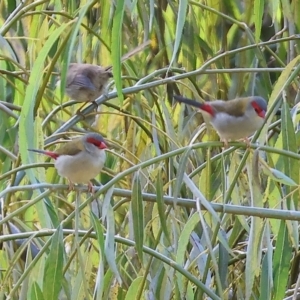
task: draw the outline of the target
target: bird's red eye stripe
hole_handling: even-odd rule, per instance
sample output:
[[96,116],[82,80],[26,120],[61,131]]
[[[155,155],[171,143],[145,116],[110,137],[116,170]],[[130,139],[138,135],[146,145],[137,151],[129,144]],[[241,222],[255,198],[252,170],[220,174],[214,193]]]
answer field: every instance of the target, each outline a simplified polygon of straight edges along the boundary
[[97,139],[92,138],[88,138],[87,141],[87,142],[92,144],[96,146],[96,147],[100,149],[104,149],[108,147],[107,146],[104,141],[101,141]]
[[265,116],[266,111],[259,106],[254,100],[251,104],[258,116],[261,116],[259,117],[264,118]]

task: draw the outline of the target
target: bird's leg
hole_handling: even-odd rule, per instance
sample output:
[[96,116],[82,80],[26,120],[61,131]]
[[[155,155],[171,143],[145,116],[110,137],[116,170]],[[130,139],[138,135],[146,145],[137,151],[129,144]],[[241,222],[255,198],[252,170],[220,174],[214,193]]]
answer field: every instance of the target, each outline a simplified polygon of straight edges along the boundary
[[101,110],[101,105],[99,105],[97,109],[95,111],[94,121],[91,126],[93,128],[98,128],[98,126],[100,118],[101,111],[102,109]]
[[95,192],[94,188],[91,182],[89,180],[88,185],[88,192],[92,193],[93,195]]
[[93,105],[94,103],[95,108],[93,109],[97,109],[98,107],[98,105],[96,101],[92,101]]
[[68,178],[69,186],[69,191],[73,191],[75,187],[74,183],[72,183]]
[[84,119],[85,117],[81,112],[82,108],[88,103],[86,102],[84,102],[82,106],[79,107],[81,108],[77,109],[76,114],[79,115],[81,115]]
[[228,140],[224,139],[220,140],[224,143],[224,149],[228,149],[229,147]]
[[251,142],[248,138],[249,137],[246,137],[245,136],[244,141],[246,144],[247,148],[250,148]]
[[83,116],[84,118],[84,116],[81,112],[82,108],[88,104],[89,103],[93,103],[93,104],[95,107],[95,109],[98,108],[98,103],[97,105],[96,101],[86,101],[88,102],[84,102],[82,106],[78,109],[77,108],[76,114],[79,115]]

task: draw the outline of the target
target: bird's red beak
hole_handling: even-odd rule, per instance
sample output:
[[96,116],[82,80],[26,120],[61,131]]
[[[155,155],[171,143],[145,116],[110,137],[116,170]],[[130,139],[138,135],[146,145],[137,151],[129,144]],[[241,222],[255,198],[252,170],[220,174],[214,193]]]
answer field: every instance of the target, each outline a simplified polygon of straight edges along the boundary
[[107,147],[107,145],[103,142],[101,142],[98,148],[101,149],[106,149]]
[[258,115],[259,116],[262,118],[266,118],[265,117],[266,112],[263,110],[259,112]]

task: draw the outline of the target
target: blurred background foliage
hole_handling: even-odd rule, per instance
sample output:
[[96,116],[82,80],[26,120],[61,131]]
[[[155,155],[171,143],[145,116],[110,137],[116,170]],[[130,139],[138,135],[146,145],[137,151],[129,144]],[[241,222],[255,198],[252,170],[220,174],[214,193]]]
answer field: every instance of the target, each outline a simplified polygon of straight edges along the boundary
[[[299,102],[300,2],[284,0],[131,1],[40,0],[32,1],[0,0],[0,193],[1,201],[0,299],[279,299],[297,299],[299,285],[299,166]],[[174,93],[202,101],[260,95],[268,100],[267,124],[255,136],[250,148],[239,142],[230,143],[230,148],[222,151],[222,144],[195,110],[173,102]],[[70,192],[49,161],[28,153],[27,148],[56,148],[59,143],[87,131],[97,131],[107,139],[109,147],[105,170],[93,183],[99,187],[93,197],[82,187]],[[69,62],[80,62],[112,67],[114,76],[108,87],[106,95],[97,100],[100,110],[89,104],[82,112],[84,116],[74,114],[79,106],[64,94],[64,84]],[[135,55],[123,60],[123,56],[136,49]],[[279,108],[282,116],[274,116]]]

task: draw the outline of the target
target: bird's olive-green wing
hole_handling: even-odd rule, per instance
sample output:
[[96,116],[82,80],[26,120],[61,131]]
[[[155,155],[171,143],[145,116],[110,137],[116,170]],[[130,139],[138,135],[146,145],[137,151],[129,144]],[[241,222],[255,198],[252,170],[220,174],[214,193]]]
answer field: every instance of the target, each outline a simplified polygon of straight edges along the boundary
[[84,150],[84,146],[82,142],[81,138],[76,138],[69,142],[68,142],[56,151],[59,155],[68,155],[73,156]]
[[225,101],[216,100],[211,102],[216,111],[226,113],[236,117],[243,116],[249,102],[249,98],[236,98],[236,99]]

